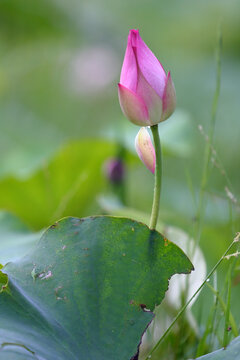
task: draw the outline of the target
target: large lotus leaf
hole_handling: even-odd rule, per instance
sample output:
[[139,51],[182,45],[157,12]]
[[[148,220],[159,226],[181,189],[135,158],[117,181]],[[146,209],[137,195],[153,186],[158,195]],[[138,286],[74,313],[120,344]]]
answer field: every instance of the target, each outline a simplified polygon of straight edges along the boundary
[[195,360],[240,360],[240,336],[236,338],[228,345],[229,346],[225,349],[221,349],[208,354],[200,357]]
[[20,260],[6,265],[3,270],[8,276],[8,285],[0,295],[0,310],[1,314],[0,331],[0,341],[2,345],[0,359],[14,359],[68,360],[72,359],[81,360],[124,360],[129,359],[137,353],[137,347],[144,331],[154,315],[151,311],[161,302],[168,287],[168,281],[174,273],[189,273],[192,269],[192,264],[182,251],[156,231],[152,231],[145,225],[129,219],[101,216],[82,219],[74,218],[66,218],[56,223],[46,231],[33,251]]
[[66,216],[70,214],[76,216],[85,216],[89,214],[88,208],[92,203],[96,195],[104,185],[103,166],[106,159],[115,155],[116,147],[114,144],[104,141],[82,141],[80,142],[73,142],[61,149],[53,159],[30,177],[26,179],[19,179],[12,177],[4,178],[0,183],[0,207],[13,213],[19,217],[28,225],[37,229],[41,229],[47,226],[61,217]]

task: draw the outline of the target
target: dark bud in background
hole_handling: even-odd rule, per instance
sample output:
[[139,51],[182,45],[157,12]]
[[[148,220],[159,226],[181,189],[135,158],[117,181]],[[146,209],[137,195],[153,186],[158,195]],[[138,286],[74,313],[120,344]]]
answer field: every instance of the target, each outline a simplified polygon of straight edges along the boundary
[[106,175],[110,182],[114,184],[120,184],[123,182],[125,174],[125,168],[124,164],[122,160],[118,158],[114,158],[116,159],[109,159],[106,163],[105,165]]

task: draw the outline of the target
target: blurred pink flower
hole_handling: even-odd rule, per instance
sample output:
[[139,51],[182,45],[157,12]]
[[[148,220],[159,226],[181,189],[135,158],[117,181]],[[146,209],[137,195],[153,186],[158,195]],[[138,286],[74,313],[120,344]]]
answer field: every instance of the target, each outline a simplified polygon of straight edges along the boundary
[[142,127],[139,131],[135,139],[135,147],[138,155],[141,160],[149,170],[153,173],[155,172],[155,161],[156,163],[155,155],[155,151],[149,134],[146,128]]
[[109,85],[115,82],[120,64],[117,56],[113,49],[104,45],[100,46],[94,46],[84,47],[74,56],[70,64],[70,85],[73,90],[77,93],[85,95],[92,95],[101,94],[106,91]]
[[120,105],[123,112],[128,119],[136,125],[145,126],[151,126],[167,119],[173,112],[176,106],[176,95],[170,72],[166,75],[164,70],[161,64],[152,52],[143,41],[140,36],[138,30],[130,30],[123,64],[118,89]]

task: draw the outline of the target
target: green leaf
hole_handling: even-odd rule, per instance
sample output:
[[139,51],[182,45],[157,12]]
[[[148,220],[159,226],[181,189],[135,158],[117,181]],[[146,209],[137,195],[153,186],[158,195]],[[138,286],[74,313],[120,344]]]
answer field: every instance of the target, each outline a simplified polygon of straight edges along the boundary
[[19,217],[28,225],[37,229],[41,229],[47,226],[61,217],[70,215],[75,216],[85,216],[89,214],[89,209],[96,195],[104,185],[103,167],[104,161],[115,154],[116,146],[108,142],[92,141],[73,142],[59,151],[49,164],[45,165],[30,177],[26,179],[17,179],[12,177],[6,178],[0,182],[0,207],[15,214]]
[[152,312],[155,306],[161,302],[168,287],[168,280],[174,273],[189,273],[193,268],[191,262],[179,248],[156,231],[152,231],[145,225],[129,219],[101,216],[82,219],[68,217],[56,223],[47,230],[33,251],[22,259],[13,263],[9,263],[3,268],[8,277],[8,292],[4,291],[0,296],[1,321],[0,326],[0,343],[9,345],[1,347],[0,358],[6,360],[5,353],[14,354],[14,360],[23,359],[22,352],[28,353],[27,359],[64,360],[74,359],[115,360],[126,360],[134,356],[143,333],[154,316]]
[[200,357],[196,359],[212,360],[240,360],[240,336],[236,338],[228,345],[226,349],[221,349],[208,354]]
[[40,36],[46,35],[50,33],[60,33],[64,34],[61,22],[66,22],[64,29],[66,33],[69,23],[65,13],[60,11],[59,6],[54,6],[54,4],[45,0],[36,3],[28,2],[24,4],[16,0],[7,1],[3,0],[0,4],[0,25],[1,33],[3,34],[11,32],[14,38],[22,37],[26,38],[35,36],[35,40]]
[[[1,272],[0,273],[0,293],[6,289],[8,284],[8,279],[7,275]],[[2,265],[0,265],[0,268],[2,268]]]

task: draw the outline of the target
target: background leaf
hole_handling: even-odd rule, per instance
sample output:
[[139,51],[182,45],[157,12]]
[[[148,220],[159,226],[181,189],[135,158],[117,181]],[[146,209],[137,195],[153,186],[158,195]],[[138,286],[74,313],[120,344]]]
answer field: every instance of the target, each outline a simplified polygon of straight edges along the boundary
[[27,224],[32,227],[39,229],[47,226],[61,217],[69,215],[82,216],[86,215],[96,195],[104,184],[104,180],[103,171],[104,161],[115,154],[116,146],[108,142],[91,140],[93,141],[73,142],[59,151],[55,157],[49,163],[42,166],[42,168],[27,179],[21,179],[12,177],[4,178],[0,183],[0,207],[12,212],[20,217]]
[[206,355],[202,356],[196,359],[216,360],[239,360],[240,358],[240,337],[237,337],[230,343],[226,349],[222,349],[218,350]]
[[21,258],[28,253],[40,238],[42,232],[38,232],[34,233],[29,230],[18,218],[6,212],[0,212],[0,264],[5,264],[10,261],[14,261]]
[[2,343],[9,343],[0,350],[0,359],[6,359],[5,352],[13,352],[15,359],[22,359],[22,351],[28,351],[31,358],[53,360],[70,359],[124,360],[129,359],[137,352],[137,345],[146,327],[153,317],[152,311],[142,311],[145,308],[151,310],[161,302],[168,287],[168,280],[174,273],[189,273],[192,269],[192,264],[182,251],[156,231],[150,231],[147,226],[129,219],[100,216],[82,219],[74,218],[66,218],[49,228],[33,251],[21,260],[5,265],[4,270],[9,279],[8,291],[3,292],[0,297],[1,319],[0,338]]

